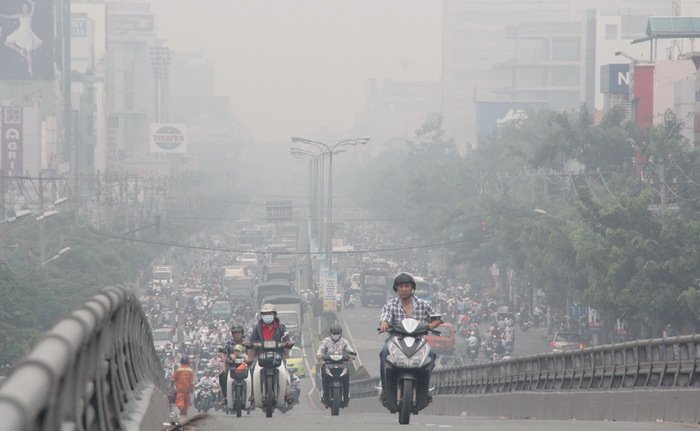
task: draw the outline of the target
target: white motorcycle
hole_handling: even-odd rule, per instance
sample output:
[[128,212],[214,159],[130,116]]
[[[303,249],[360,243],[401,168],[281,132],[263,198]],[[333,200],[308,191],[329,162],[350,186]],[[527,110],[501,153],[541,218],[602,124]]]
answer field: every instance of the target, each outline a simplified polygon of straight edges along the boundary
[[263,408],[268,418],[272,416],[274,409],[277,408],[284,412],[289,408],[285,400],[286,394],[290,392],[290,381],[288,372],[286,366],[283,362],[283,349],[290,347],[286,342],[279,342],[272,340],[266,340],[261,343],[253,343],[253,347],[256,349],[257,363],[253,371],[253,390],[255,403],[256,407]]
[[250,415],[251,406],[250,395],[252,392],[252,379],[250,371],[248,367],[242,369],[238,369],[244,362],[243,358],[236,358],[233,360],[228,360],[228,375],[226,380],[227,386],[227,413],[235,413],[237,417],[241,417],[243,409]]
[[385,384],[386,398],[385,407],[392,413],[399,412],[399,424],[409,424],[411,413],[416,414],[430,403],[432,399],[429,386],[431,373],[434,365],[431,355],[431,348],[423,336],[429,333],[437,332],[430,329],[428,325],[412,318],[402,319],[399,324],[391,325],[388,330],[390,337],[388,344],[388,354],[384,363],[385,371]]

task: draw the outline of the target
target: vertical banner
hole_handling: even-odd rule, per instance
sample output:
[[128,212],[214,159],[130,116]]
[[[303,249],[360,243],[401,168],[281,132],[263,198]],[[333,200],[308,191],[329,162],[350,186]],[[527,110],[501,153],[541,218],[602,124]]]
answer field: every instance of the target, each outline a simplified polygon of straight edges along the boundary
[[1,119],[0,128],[0,156],[2,168],[7,176],[18,176],[22,174],[23,170],[23,108],[19,107],[0,107],[0,115]]
[[321,270],[321,278],[323,289],[323,312],[332,312],[336,311],[337,291],[337,273],[335,269],[330,269],[324,265]]
[[1,0],[0,8],[0,79],[19,80],[51,80],[54,76],[54,5],[52,0]]

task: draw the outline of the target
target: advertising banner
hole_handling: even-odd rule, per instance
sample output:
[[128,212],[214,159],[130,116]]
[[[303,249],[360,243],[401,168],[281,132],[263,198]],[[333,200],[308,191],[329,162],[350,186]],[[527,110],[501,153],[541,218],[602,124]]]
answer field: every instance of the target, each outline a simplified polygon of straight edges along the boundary
[[491,135],[496,131],[498,127],[511,126],[517,127],[519,123],[527,119],[529,114],[548,107],[548,102],[542,101],[477,101],[477,134],[480,139]]
[[630,70],[629,63],[623,64],[609,64],[601,66],[601,85],[600,89],[601,93],[616,94],[629,95],[630,86]]
[[110,14],[108,18],[108,29],[110,33],[146,33],[153,32],[154,28],[154,22],[153,15],[141,14]]
[[0,0],[0,80],[50,80],[54,78],[54,31],[53,0],[36,0],[31,2],[23,0]]
[[151,143],[150,148],[152,153],[186,153],[187,148],[186,126],[183,124],[152,123],[151,126]]
[[321,276],[323,291],[323,312],[329,311],[331,312],[336,311],[337,291],[337,271],[334,269],[329,269],[325,267],[321,269]]
[[23,153],[24,149],[23,144],[23,108],[19,107],[0,107],[0,158],[3,171],[5,176],[18,176],[23,174]]

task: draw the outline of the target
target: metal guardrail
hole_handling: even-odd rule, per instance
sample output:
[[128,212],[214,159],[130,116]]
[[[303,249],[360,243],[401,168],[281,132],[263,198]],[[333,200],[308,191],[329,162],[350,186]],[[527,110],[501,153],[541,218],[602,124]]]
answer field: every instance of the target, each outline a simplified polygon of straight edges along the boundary
[[[487,394],[531,391],[618,391],[638,389],[700,389],[700,334],[686,336],[645,340],[587,348],[573,351],[543,354],[464,366],[434,370],[431,378],[436,394]],[[351,397],[358,398],[377,396],[378,378],[351,381]]]
[[17,363],[0,386],[0,415],[3,430],[125,430],[124,420],[128,419],[127,406],[138,397],[145,385],[153,385],[162,390],[166,388],[163,373],[153,345],[151,330],[137,298],[122,287],[108,287],[47,332],[28,355]]

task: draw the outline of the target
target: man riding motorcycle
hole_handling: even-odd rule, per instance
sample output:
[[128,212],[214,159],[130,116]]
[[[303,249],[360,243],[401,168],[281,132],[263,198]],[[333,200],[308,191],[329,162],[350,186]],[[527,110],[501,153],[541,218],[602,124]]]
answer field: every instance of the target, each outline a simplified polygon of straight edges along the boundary
[[[260,311],[261,318],[251,333],[250,340],[251,343],[261,343],[267,340],[273,340],[283,344],[283,348],[290,349],[295,344],[290,339],[285,326],[278,318],[276,309],[273,304],[264,304]],[[286,370],[286,364],[282,363],[278,368],[280,378],[279,387],[284,389],[284,400],[290,405],[294,402],[291,394],[289,376]],[[255,396],[256,390],[261,383],[260,376],[260,366],[254,366],[252,375],[253,387],[253,393],[250,398],[255,401]],[[251,357],[255,358],[254,351]]]
[[[442,323],[440,319],[430,318],[435,314],[430,303],[414,296],[416,285],[415,280],[411,274],[405,273],[400,273],[394,278],[393,289],[398,296],[389,300],[383,307],[380,317],[379,332],[386,332],[391,325],[397,324],[406,318],[412,318],[424,323],[432,330]],[[383,403],[386,401],[385,386],[385,361],[388,354],[388,338],[380,353],[380,371],[382,392],[380,397]],[[435,363],[436,354],[431,351],[432,364]]]
[[[324,338],[320,345],[316,355],[318,363],[322,362],[324,356],[331,352],[350,353],[350,359],[355,360],[355,352],[346,339],[342,337],[342,328],[336,323],[330,326],[329,336]],[[323,394],[322,402],[325,403],[325,400],[329,399],[329,389],[330,379],[322,369],[321,374],[322,378]],[[344,390],[342,406],[347,407],[349,400],[349,373],[343,377],[343,386]]]
[[219,383],[217,378],[213,376],[209,369],[205,369],[204,374],[199,381],[195,386],[195,391],[197,391],[194,403],[195,407],[199,408],[200,404],[201,397],[201,393],[200,389],[204,387],[209,387],[213,390]]

